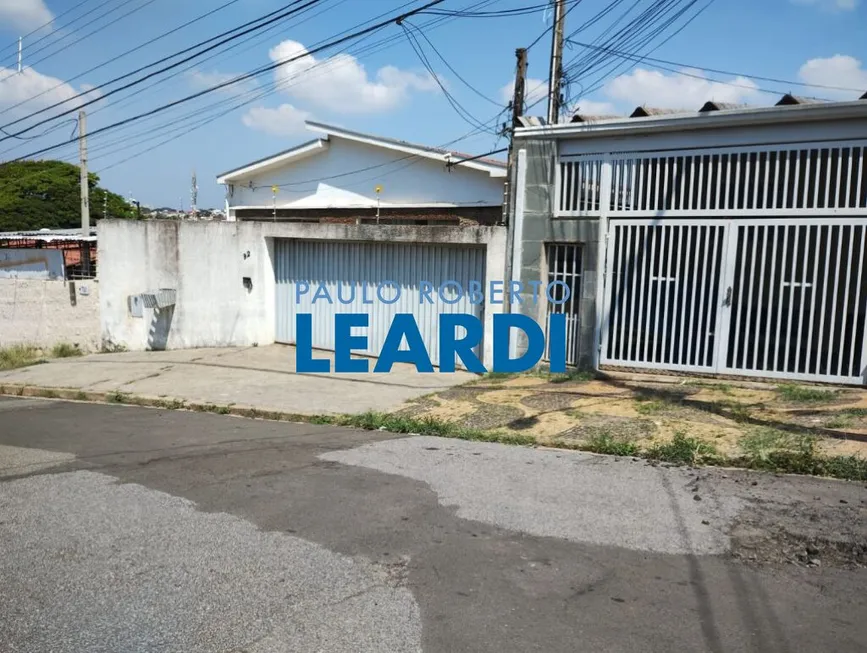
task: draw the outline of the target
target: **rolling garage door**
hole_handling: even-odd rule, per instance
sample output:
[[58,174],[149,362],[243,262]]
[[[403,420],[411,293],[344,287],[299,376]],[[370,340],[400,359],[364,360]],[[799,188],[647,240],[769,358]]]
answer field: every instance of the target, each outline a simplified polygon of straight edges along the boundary
[[[275,244],[276,306],[276,341],[288,344],[296,343],[295,313],[312,313],[314,348],[334,351],[334,316],[337,312],[369,314],[368,349],[356,353],[374,355],[379,353],[393,318],[398,313],[414,314],[433,365],[439,365],[438,318],[439,313],[462,313],[482,316],[483,306],[471,304],[467,296],[460,298],[457,289],[449,285],[444,295],[452,304],[440,301],[436,291],[432,295],[434,303],[420,301],[420,283],[427,280],[437,289],[444,281],[457,281],[463,289],[473,280],[484,284],[485,252],[483,247],[430,244],[316,241],[277,239]],[[400,287],[400,298],[396,303],[386,304],[377,300],[377,288],[387,281]],[[323,299],[312,302],[314,291],[322,283],[334,301],[330,303]],[[296,286],[300,283],[308,283],[311,290],[296,303]],[[354,290],[354,298],[346,305],[338,301],[338,290],[345,301],[350,299]],[[394,296],[394,290],[385,289],[383,295],[387,300]],[[363,303],[364,297],[373,298],[373,303]]]

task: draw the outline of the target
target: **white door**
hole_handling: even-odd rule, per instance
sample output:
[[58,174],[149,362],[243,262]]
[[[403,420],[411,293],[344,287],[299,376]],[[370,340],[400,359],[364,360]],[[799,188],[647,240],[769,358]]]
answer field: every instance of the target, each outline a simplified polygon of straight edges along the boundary
[[[295,318],[296,313],[312,313],[314,347],[334,351],[334,315],[338,313],[364,313],[369,314],[368,349],[356,353],[374,355],[379,353],[394,316],[400,312],[414,315],[433,365],[439,365],[438,316],[442,313],[464,313],[482,317],[483,305],[473,305],[467,295],[460,296],[459,288],[467,289],[472,281],[480,282],[484,289],[485,251],[482,247],[421,243],[349,242],[277,239],[275,243],[276,310],[276,341],[293,345],[296,341]],[[377,288],[386,282],[393,282],[400,290],[400,299],[394,303],[384,303],[377,298]],[[433,304],[422,298],[421,282],[428,282],[434,287]],[[334,303],[321,299],[313,302],[314,292],[319,285],[324,286]],[[296,286],[300,283],[308,283],[311,290],[296,302]],[[457,282],[446,287],[443,296],[449,303],[441,301],[438,290],[447,281]],[[396,295],[392,288],[383,288],[383,297],[388,301]],[[338,293],[349,304],[338,302]],[[365,298],[371,299],[373,303],[364,303]]]

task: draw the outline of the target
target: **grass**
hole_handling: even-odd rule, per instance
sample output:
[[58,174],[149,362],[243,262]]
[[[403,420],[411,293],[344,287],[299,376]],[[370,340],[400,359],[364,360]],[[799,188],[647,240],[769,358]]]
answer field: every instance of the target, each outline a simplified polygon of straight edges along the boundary
[[835,389],[826,389],[790,384],[784,384],[777,386],[776,390],[780,397],[786,401],[793,403],[819,403],[831,401],[837,398],[839,391]]
[[562,374],[549,374],[549,382],[557,384],[568,382],[589,382],[595,378],[595,373],[587,370],[575,370]]
[[641,452],[639,447],[636,443],[622,440],[613,437],[610,433],[605,432],[596,434],[589,438],[581,447],[584,450],[600,454],[605,454],[619,456],[639,456]]
[[8,370],[28,366],[42,361],[40,351],[35,347],[27,345],[14,345],[4,348],[0,348],[0,370]]
[[664,411],[669,408],[669,403],[661,399],[652,399],[648,397],[640,397],[635,398],[635,409],[639,414],[646,415],[653,415]]
[[112,342],[107,340],[102,343],[98,353],[116,353],[125,352],[129,350],[125,345]]
[[51,357],[56,358],[66,358],[82,356],[83,354],[82,350],[77,345],[66,343],[57,343],[51,350]]
[[658,443],[646,451],[646,455],[649,459],[683,465],[693,465],[717,462],[720,458],[714,446],[697,439],[688,436],[683,432],[677,431],[670,442]]
[[740,438],[739,447],[747,459],[757,464],[763,464],[769,461],[776,452],[789,452],[804,451],[815,448],[814,439],[804,436],[797,436],[787,432],[772,428],[757,428]]

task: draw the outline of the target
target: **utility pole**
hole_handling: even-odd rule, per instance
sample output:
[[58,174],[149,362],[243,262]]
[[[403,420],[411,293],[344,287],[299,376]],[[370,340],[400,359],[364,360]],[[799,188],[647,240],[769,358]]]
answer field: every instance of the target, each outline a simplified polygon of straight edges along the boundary
[[191,189],[191,215],[192,219],[197,219],[197,194],[198,188],[196,174],[194,168],[192,172]]
[[509,132],[510,137],[509,150],[507,161],[507,179],[504,190],[503,213],[502,223],[508,224],[510,208],[512,204],[512,181],[515,159],[513,141],[514,129],[518,127],[520,123],[519,119],[523,115],[527,65],[527,48],[518,48],[515,52],[517,62],[512,104],[512,123]]
[[17,70],[19,74],[22,72],[22,49],[23,37],[19,37],[18,42],[18,63]]
[[549,91],[547,120],[548,124],[555,124],[559,122],[561,102],[562,60],[565,10],[565,0],[555,0],[551,58],[549,76]]
[[[87,162],[86,121],[86,111],[80,110],[78,119],[80,166],[81,224],[82,239],[90,238],[89,185]],[[90,276],[90,247],[89,242],[82,247],[82,264],[84,276]]]

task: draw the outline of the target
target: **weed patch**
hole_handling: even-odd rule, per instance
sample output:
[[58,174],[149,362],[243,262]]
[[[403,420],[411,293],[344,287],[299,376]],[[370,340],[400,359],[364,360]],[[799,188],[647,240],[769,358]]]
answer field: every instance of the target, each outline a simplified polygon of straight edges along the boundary
[[50,353],[52,358],[63,358],[78,357],[84,355],[80,348],[76,345],[68,343],[58,343],[52,348]]
[[595,378],[594,372],[586,370],[576,370],[563,374],[551,374],[548,382],[556,384],[570,382],[576,382],[583,383],[591,381]]
[[820,403],[834,400],[838,397],[839,391],[835,389],[829,389],[817,388],[792,384],[784,384],[777,386],[776,391],[783,400],[793,403]]
[[635,402],[635,410],[639,413],[645,415],[657,414],[664,411],[669,407],[667,403],[660,399],[652,399],[645,397],[638,397]]
[[595,453],[622,456],[638,456],[640,453],[640,449],[635,443],[618,439],[614,437],[609,433],[599,433],[594,435],[581,445],[580,449]]
[[427,416],[419,418],[376,412],[367,412],[356,415],[348,415],[336,417],[333,423],[343,426],[347,426],[369,430],[379,430],[403,434],[416,434],[465,439],[474,441],[497,442],[508,444],[531,445],[536,443],[535,438],[531,436],[463,427],[455,423]]
[[688,436],[684,432],[677,431],[670,442],[660,443],[655,445],[646,451],[646,458],[683,465],[693,465],[712,462],[716,462],[719,458],[715,447],[709,444]]
[[0,348],[0,370],[8,370],[32,365],[36,363],[43,362],[40,358],[40,352],[37,348],[27,345],[14,345],[6,348]]
[[111,391],[106,394],[105,397],[106,402],[119,404],[130,403],[130,398],[131,396],[127,393],[116,391]]

